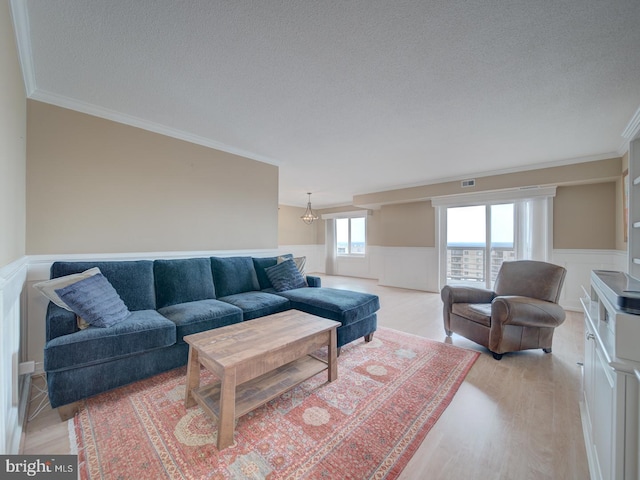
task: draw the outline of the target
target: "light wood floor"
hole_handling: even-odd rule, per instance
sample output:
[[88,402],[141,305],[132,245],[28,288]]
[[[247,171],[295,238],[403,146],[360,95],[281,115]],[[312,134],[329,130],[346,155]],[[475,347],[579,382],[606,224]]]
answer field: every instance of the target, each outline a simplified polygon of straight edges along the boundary
[[[582,314],[567,311],[567,321],[555,331],[553,354],[545,354],[540,350],[507,354],[498,362],[482,347],[454,334],[451,340],[445,337],[442,322],[442,304],[438,294],[380,286],[373,280],[323,276],[323,286],[374,293],[380,296],[379,325],[480,351],[481,355],[469,373],[452,402],[429,433],[400,477],[405,480],[431,479],[536,480],[587,480],[589,475],[579,411],[581,372],[579,362],[583,362],[583,335]],[[69,453],[68,425],[61,423],[56,412],[47,407],[27,424],[23,447],[24,454]],[[31,402],[32,410],[40,403],[37,399]]]

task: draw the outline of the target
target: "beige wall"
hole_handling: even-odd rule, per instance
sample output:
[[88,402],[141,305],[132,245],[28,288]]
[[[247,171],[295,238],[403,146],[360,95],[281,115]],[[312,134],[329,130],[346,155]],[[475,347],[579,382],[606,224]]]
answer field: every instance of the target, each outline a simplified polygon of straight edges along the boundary
[[383,227],[381,229],[381,246],[400,247],[435,247],[435,210],[429,201],[404,204],[383,206],[381,210],[381,223]]
[[[622,173],[628,162],[626,154],[623,158],[614,158],[600,161],[507,174],[483,177],[472,191],[477,191],[524,186],[558,184],[557,196],[554,200],[554,249],[611,249],[626,250],[626,244],[623,240],[622,187]],[[353,201],[366,202],[377,207],[368,218],[368,244],[373,245],[395,247],[435,247],[436,211],[428,200],[414,201],[409,199],[438,194],[443,195],[467,192],[471,189],[461,189],[458,181],[358,196]],[[324,222],[320,222],[317,227],[316,243],[324,244]],[[353,205],[338,208],[322,210],[321,214],[357,210]],[[297,229],[305,226],[293,223],[292,228]]]
[[276,248],[278,241],[278,171],[277,167],[85,114],[35,101],[29,101],[27,139],[27,254],[152,252]]
[[480,177],[476,177],[476,186],[471,188],[462,188],[459,181],[447,182],[354,196],[354,204],[363,208],[372,208],[397,203],[405,203],[428,200],[436,196],[458,194],[533,186],[554,185],[565,185],[587,183],[597,183],[605,181],[614,181],[621,176],[621,158],[617,157],[609,159],[563,166],[544,168],[519,172]]
[[305,224],[300,218],[304,213],[307,208],[280,205],[278,215],[278,245],[312,245],[317,243],[317,231],[319,223],[323,223],[322,219],[309,225]]
[[26,216],[25,197],[26,133],[26,99],[17,52],[8,1],[1,1],[0,6],[0,268],[25,255],[25,220]]
[[[620,192],[615,181],[601,183],[558,187],[554,201],[554,230],[553,249],[615,249],[618,226],[616,219],[617,197]],[[380,246],[434,247],[436,222],[435,211],[430,202],[417,202],[405,204],[382,206],[382,221],[383,241]]]
[[559,187],[554,198],[554,234],[553,249],[616,249],[616,196],[618,192],[615,181],[605,183],[565,187]]
[[[306,225],[300,218],[303,214],[306,208],[280,205],[279,210],[279,245],[321,245],[325,244],[325,221],[321,219],[311,225]],[[363,214],[367,214],[367,241],[369,245],[383,245],[383,233],[381,230],[381,221],[382,215],[381,211],[371,211],[363,210]],[[313,209],[318,215],[348,212],[356,211],[361,209],[351,206],[343,206],[317,210]]]

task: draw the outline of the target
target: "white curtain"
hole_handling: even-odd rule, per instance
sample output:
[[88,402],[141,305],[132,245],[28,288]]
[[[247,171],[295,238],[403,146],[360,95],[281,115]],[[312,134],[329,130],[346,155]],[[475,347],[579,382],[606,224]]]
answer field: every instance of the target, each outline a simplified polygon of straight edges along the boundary
[[326,250],[325,255],[325,273],[329,275],[336,275],[336,251],[337,249],[336,244],[335,223],[335,219],[331,218],[325,219],[325,246]]
[[550,261],[551,257],[553,236],[552,227],[553,197],[549,196],[547,197],[539,197],[521,200],[516,202],[517,213],[516,234],[517,258],[544,261]]

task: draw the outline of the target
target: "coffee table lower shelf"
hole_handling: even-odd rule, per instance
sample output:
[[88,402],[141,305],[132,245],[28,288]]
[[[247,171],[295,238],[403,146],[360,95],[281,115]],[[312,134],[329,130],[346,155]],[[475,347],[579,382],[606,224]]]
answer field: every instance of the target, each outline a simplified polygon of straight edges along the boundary
[[[236,386],[235,418],[238,418],[275,398],[315,375],[328,369],[328,363],[312,355],[307,355],[264,374],[258,377]],[[215,420],[219,420],[221,382],[216,382],[198,388],[192,391],[192,395],[202,409]]]

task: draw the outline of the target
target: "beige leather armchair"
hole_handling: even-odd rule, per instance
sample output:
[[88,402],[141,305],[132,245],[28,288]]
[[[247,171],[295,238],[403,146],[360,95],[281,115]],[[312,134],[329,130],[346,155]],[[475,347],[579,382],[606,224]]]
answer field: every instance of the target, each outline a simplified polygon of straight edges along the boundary
[[498,274],[493,291],[481,288],[446,286],[441,290],[441,297],[444,304],[443,316],[446,335],[450,336],[454,332],[488,348],[496,360],[501,360],[503,353],[529,349],[542,348],[546,354],[551,352],[554,329],[565,321],[565,312],[558,302],[566,272],[565,268],[545,262],[527,261],[504,262]]

